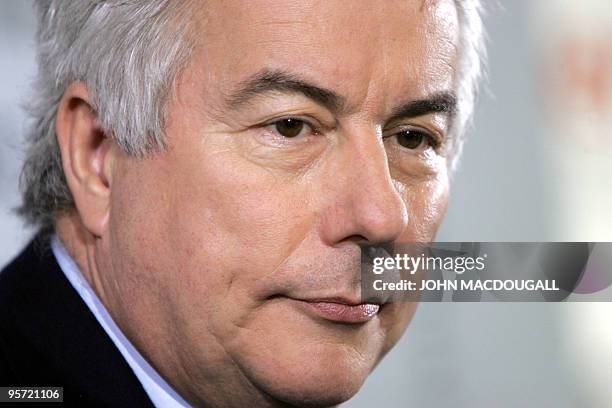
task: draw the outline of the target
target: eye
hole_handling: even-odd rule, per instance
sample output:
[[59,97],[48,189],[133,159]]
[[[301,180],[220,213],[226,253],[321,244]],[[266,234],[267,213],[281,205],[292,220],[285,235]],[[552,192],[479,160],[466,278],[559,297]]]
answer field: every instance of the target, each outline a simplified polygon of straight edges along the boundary
[[312,132],[311,126],[302,120],[294,118],[284,118],[270,124],[270,126],[273,126],[275,131],[282,136],[288,138],[293,138]]
[[406,129],[394,134],[399,145],[407,149],[414,150],[418,150],[429,147],[435,147],[434,138],[425,132],[413,129]]

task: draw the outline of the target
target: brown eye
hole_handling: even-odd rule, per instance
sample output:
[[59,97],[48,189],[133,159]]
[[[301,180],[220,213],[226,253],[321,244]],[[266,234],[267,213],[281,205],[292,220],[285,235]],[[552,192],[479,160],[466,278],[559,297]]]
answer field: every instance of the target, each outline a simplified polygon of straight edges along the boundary
[[304,122],[298,119],[291,118],[287,118],[275,122],[275,128],[278,133],[283,136],[289,138],[293,138],[301,134],[305,126]]
[[422,146],[423,143],[428,141],[428,136],[422,132],[411,130],[404,130],[404,131],[397,133],[396,136],[398,144],[408,149],[412,150],[417,149]]

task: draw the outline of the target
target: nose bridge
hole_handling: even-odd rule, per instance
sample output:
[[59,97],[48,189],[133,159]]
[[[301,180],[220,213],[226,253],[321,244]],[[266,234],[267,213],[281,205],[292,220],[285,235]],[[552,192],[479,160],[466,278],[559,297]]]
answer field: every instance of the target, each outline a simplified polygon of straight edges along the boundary
[[375,132],[365,130],[351,136],[349,141],[353,176],[350,197],[351,216],[360,235],[372,242],[384,242],[396,240],[406,228],[408,221],[408,211],[406,203],[397,190],[391,177],[386,151],[381,138]]

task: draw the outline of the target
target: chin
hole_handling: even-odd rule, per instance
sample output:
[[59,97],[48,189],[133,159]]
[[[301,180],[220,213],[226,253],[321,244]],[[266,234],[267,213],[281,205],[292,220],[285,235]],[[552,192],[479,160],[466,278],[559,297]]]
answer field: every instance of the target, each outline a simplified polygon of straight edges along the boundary
[[328,407],[337,405],[346,401],[356,394],[373,368],[377,360],[376,355],[361,352],[346,344],[322,342],[317,344],[292,344],[293,353],[281,348],[278,353],[269,354],[263,353],[253,357],[246,367],[245,372],[255,386],[275,400],[291,406],[310,407]]

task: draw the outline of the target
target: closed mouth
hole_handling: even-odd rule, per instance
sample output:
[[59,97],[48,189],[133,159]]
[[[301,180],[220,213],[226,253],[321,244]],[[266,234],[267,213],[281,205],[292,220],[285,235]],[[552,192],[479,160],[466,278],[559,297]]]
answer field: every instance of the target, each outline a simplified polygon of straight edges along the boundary
[[292,299],[303,308],[319,317],[333,322],[353,324],[365,323],[375,318],[383,306],[378,303],[365,303],[357,301],[353,301],[345,298],[322,298],[320,299]]

